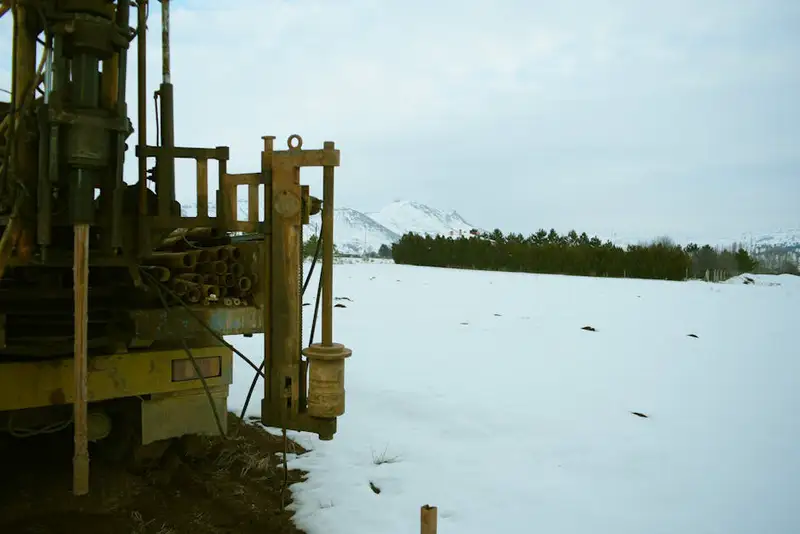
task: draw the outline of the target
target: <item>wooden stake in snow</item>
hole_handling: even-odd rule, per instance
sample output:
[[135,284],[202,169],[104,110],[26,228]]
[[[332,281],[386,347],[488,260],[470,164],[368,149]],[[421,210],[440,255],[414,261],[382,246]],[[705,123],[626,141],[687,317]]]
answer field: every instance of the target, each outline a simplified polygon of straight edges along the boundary
[[421,534],[436,534],[437,530],[437,507],[428,505],[421,506]]

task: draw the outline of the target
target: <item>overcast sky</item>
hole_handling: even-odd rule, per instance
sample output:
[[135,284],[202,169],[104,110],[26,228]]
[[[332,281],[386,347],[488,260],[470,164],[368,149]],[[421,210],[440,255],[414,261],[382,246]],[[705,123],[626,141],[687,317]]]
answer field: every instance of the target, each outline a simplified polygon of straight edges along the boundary
[[[336,203],[365,211],[376,210],[396,199],[409,199],[456,211],[477,226],[529,233],[541,227],[640,238],[665,234],[707,240],[800,226],[800,0],[558,0],[336,0],[235,0],[227,1],[173,1],[173,79],[176,95],[177,144],[187,146],[231,145],[233,171],[257,171],[262,135],[302,134],[307,148],[333,139],[342,151]],[[159,3],[152,2],[150,45],[159,45]],[[155,90],[161,66],[154,47],[148,85]],[[306,171],[313,187],[320,183],[312,171]]]

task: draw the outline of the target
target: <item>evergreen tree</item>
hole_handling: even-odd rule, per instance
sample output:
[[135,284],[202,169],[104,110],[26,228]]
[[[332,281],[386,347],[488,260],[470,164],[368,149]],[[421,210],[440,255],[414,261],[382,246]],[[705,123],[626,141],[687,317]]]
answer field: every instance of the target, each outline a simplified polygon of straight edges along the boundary
[[392,257],[392,251],[386,244],[382,244],[379,248],[378,252],[378,256],[381,258],[388,259]]

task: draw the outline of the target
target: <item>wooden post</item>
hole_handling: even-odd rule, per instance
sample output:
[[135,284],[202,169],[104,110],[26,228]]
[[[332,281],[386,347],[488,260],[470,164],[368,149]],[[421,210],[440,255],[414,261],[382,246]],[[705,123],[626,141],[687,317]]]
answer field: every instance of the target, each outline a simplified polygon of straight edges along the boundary
[[421,506],[421,534],[436,534],[437,530],[437,524],[438,520],[437,515],[437,507],[428,505]]

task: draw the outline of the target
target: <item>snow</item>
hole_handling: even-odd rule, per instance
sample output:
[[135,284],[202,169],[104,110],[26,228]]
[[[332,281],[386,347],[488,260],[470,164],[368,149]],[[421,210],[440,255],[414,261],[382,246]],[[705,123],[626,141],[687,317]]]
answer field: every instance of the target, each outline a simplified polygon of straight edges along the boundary
[[448,235],[462,233],[466,235],[475,227],[469,224],[455,211],[445,212],[417,202],[409,201],[396,201],[376,213],[369,214],[371,218],[391,230],[400,235],[411,232],[423,235]]
[[[289,434],[312,452],[291,459],[290,467],[309,471],[306,481],[292,485],[296,525],[310,533],[418,533],[420,507],[425,504],[439,506],[439,533],[536,532],[581,533],[800,533],[797,504],[800,493],[800,424],[795,411],[800,404],[800,359],[796,350],[796,311],[800,302],[800,277],[772,277],[780,286],[606,279],[450,270],[371,263],[336,266],[335,296],[353,299],[335,313],[335,339],[355,350],[347,365],[347,407],[334,440],[323,443],[310,434]],[[253,371],[237,363],[231,401],[240,407]],[[232,338],[232,343],[257,359],[263,350],[259,338]],[[248,414],[258,414],[260,385]]]
[[784,247],[800,247],[800,228],[780,230],[769,234],[759,235],[747,234],[743,242],[752,244],[753,247],[757,248]]
[[[361,254],[378,251],[383,244],[389,246],[400,238],[399,235],[386,228],[361,212],[350,208],[336,208],[334,212],[334,242],[341,253],[349,254]],[[313,233],[318,233],[321,225],[321,218],[319,214],[312,217],[310,223],[310,229],[305,231],[307,236]]]
[[797,283],[798,277],[789,274],[775,275],[764,275],[742,274],[727,280],[723,283],[732,284],[739,284],[763,286],[780,286],[785,283],[792,287],[793,284]]

